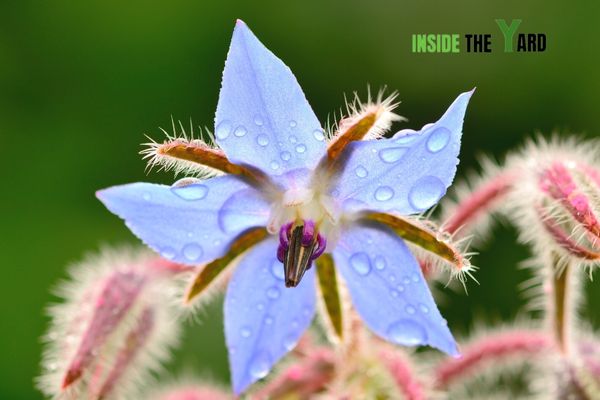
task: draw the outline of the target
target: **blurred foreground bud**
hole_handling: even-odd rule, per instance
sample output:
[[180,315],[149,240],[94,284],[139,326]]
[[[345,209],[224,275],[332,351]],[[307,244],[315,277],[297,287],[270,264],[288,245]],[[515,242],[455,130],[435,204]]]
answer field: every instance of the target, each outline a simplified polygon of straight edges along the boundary
[[227,400],[233,397],[222,390],[205,384],[187,383],[183,383],[181,384],[177,384],[167,388],[155,390],[150,394],[149,398],[153,400]]
[[38,386],[47,396],[64,399],[103,399],[120,398],[135,392],[139,383],[144,382],[149,376],[149,372],[157,369],[168,356],[170,348],[177,339],[177,326],[167,297],[172,294],[171,279],[186,268],[145,253],[136,253],[129,251],[103,251],[102,253],[74,266],[71,271],[69,280],[60,286],[56,294],[65,301],[50,308],[51,324],[45,339],[46,346],[42,369],[42,375],[38,380]]

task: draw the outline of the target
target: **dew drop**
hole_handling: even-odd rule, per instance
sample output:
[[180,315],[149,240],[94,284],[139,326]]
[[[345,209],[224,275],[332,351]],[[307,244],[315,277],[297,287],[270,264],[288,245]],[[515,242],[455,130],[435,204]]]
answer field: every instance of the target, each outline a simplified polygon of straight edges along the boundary
[[224,120],[218,124],[215,130],[215,134],[218,139],[226,139],[229,135],[231,131],[232,127],[230,122],[226,120]]
[[277,260],[275,260],[271,265],[271,269],[270,269],[273,276],[279,280],[284,281],[284,268],[282,263]]
[[188,260],[192,262],[194,262],[198,260],[203,254],[203,248],[199,245],[195,243],[189,243],[184,246],[182,250],[184,257]]
[[290,135],[289,137],[289,141],[292,143],[297,143],[297,137],[293,135]]
[[408,149],[404,147],[395,147],[393,148],[386,148],[379,152],[379,156],[381,160],[387,163],[394,163],[400,160],[406,153]]
[[396,276],[394,274],[390,274],[388,277],[389,281],[393,283],[394,282],[396,281]]
[[429,308],[424,304],[420,303],[422,304],[419,304],[419,309],[422,313],[427,314],[429,312]]
[[381,201],[385,201],[389,200],[394,196],[394,192],[392,188],[388,186],[382,186],[378,188],[377,188],[374,195],[376,200]]
[[257,115],[254,119],[254,123],[258,126],[262,126],[263,124],[263,120],[261,116]]
[[391,290],[390,293],[391,296],[395,298],[397,298],[399,296],[399,292],[395,290]]
[[284,151],[280,153],[280,156],[282,160],[287,161],[291,159],[291,153],[286,151]]
[[297,345],[298,341],[298,338],[297,340],[296,335],[291,334],[284,338],[283,343],[284,348],[288,351],[291,351]]
[[428,209],[438,201],[445,192],[445,186],[439,178],[432,176],[426,176],[421,178],[414,184],[409,193],[409,202],[414,208],[420,211]]
[[274,321],[273,317],[269,315],[267,315],[264,320],[265,325],[272,325]]
[[368,173],[368,172],[363,166],[359,165],[360,166],[356,167],[355,172],[356,176],[363,178],[367,177]]
[[272,170],[276,170],[279,169],[280,166],[278,162],[276,161],[272,161],[270,164],[270,166]]
[[256,306],[257,310],[262,312],[263,310],[264,312],[265,307],[266,306],[262,303],[258,303]]
[[410,143],[415,140],[419,136],[415,130],[409,129],[405,129],[398,132],[394,135],[393,140],[395,143],[402,144],[406,144]]
[[237,137],[242,137],[246,135],[247,131],[247,129],[243,126],[239,125],[234,131],[234,135]]
[[447,128],[443,127],[438,127],[431,133],[427,141],[427,146],[428,150],[434,153],[438,152],[442,150],[446,147],[449,142],[451,136],[451,132]]
[[299,153],[304,153],[306,150],[307,149],[305,145],[303,144],[298,144],[295,148],[296,152]]
[[393,342],[398,344],[412,346],[425,343],[427,339],[427,334],[423,327],[417,323],[413,321],[405,319],[401,319],[393,323],[388,327],[387,334]]
[[273,286],[269,288],[268,287],[266,294],[269,299],[274,300],[278,299],[280,296],[280,291],[277,287]]
[[145,201],[150,201],[151,199],[152,198],[150,193],[146,192],[144,192],[142,196]]
[[269,139],[267,135],[264,134],[260,134],[262,135],[257,136],[256,141],[260,146],[264,147],[268,145],[269,143]]
[[248,327],[242,327],[240,331],[241,336],[245,338],[249,338],[252,334],[252,332],[250,328]]
[[407,313],[412,315],[416,313],[416,311],[415,307],[411,305],[407,305],[405,308],[405,310]]
[[251,376],[257,379],[261,379],[265,377],[268,373],[271,365],[271,361],[268,353],[264,351],[259,353],[252,359],[249,370]]
[[385,258],[382,256],[376,256],[374,260],[374,264],[376,269],[381,270],[385,269],[385,268],[387,264]]
[[161,256],[165,258],[170,260],[174,259],[176,255],[176,251],[173,248],[169,247],[163,247],[160,252]]
[[317,129],[313,131],[313,135],[316,140],[319,141],[324,141],[325,138],[324,133],[322,129]]
[[415,273],[411,275],[412,282],[417,283],[419,282],[419,276]]
[[184,186],[177,186],[177,182],[171,187],[171,191],[179,197],[185,200],[191,201],[198,200],[205,198],[209,191],[208,187],[202,184],[191,184]]
[[365,276],[369,274],[371,270],[371,265],[370,260],[367,254],[363,252],[359,252],[354,254],[350,257],[350,263],[354,270],[360,275]]
[[405,289],[403,285],[399,285],[395,288],[400,292],[404,292]]
[[403,277],[402,282],[406,285],[410,284],[410,282],[411,282],[409,277],[408,276],[404,276],[406,277]]
[[297,124],[295,120],[291,120],[289,124],[289,126],[293,128],[297,126]]

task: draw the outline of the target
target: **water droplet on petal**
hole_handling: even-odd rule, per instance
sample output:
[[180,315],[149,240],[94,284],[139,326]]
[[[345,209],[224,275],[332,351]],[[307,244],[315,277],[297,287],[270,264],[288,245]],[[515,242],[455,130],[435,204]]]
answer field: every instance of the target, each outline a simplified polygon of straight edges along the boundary
[[268,287],[266,294],[269,299],[274,300],[278,299],[280,296],[280,289],[274,286],[273,286],[269,288]]
[[399,296],[399,292],[395,290],[391,290],[390,293],[391,296],[395,298],[397,298]]
[[245,338],[247,338],[251,336],[252,334],[252,332],[250,328],[248,327],[242,327],[240,331],[241,336]]
[[297,137],[293,135],[290,135],[289,137],[289,141],[292,143],[297,143]]
[[283,343],[284,348],[288,351],[290,351],[297,345],[298,341],[298,340],[296,336],[297,335],[291,334],[284,338]]
[[258,303],[256,306],[257,310],[259,311],[263,311],[265,309],[265,305],[262,303]]
[[388,186],[382,186],[378,188],[377,188],[374,195],[376,200],[381,201],[385,201],[389,200],[394,196],[394,192],[392,188]]
[[287,161],[291,159],[291,153],[286,151],[282,151],[284,152],[281,152],[280,156],[282,160]]
[[170,260],[175,258],[176,254],[176,252],[173,248],[169,247],[163,247],[160,252],[161,256],[165,258]]
[[387,334],[393,342],[398,344],[412,346],[425,343],[427,339],[427,334],[423,327],[412,320],[402,319],[393,323],[388,327]]
[[291,128],[292,127],[293,128],[297,126],[297,125],[296,121],[292,120],[291,120],[289,124]]
[[195,243],[189,243],[184,246],[182,250],[184,257],[188,260],[192,262],[194,262],[198,260],[203,254],[203,248],[199,245]]
[[151,194],[147,192],[144,192],[142,196],[142,198],[146,201],[147,201],[151,200]]
[[271,265],[271,272],[273,276],[279,280],[284,281],[285,276],[284,275],[284,267],[282,263],[277,260],[275,260]]
[[198,200],[205,198],[209,191],[208,187],[202,184],[191,184],[184,186],[177,186],[177,181],[176,184],[171,187],[171,191],[179,197],[185,200],[193,201]]
[[280,166],[278,162],[276,161],[272,161],[270,164],[271,169],[275,170],[279,169]]
[[232,127],[230,122],[226,120],[225,120],[218,124],[218,125],[215,130],[215,134],[218,139],[226,139],[229,135],[231,131]]
[[420,303],[422,304],[419,304],[419,310],[423,313],[425,314],[429,312],[429,308],[424,304]]
[[437,202],[441,198],[445,191],[445,185],[439,178],[432,176],[426,176],[421,178],[414,184],[409,193],[409,202],[414,208],[421,211],[429,208]]
[[234,131],[234,136],[238,137],[242,137],[246,135],[247,131],[247,129],[243,126],[239,125]]
[[404,286],[400,285],[398,285],[396,289],[400,292],[404,292],[405,289]]
[[407,153],[408,149],[404,147],[395,147],[393,148],[386,148],[379,152],[379,156],[381,160],[387,163],[394,163],[398,161]]
[[385,258],[382,256],[376,256],[374,260],[375,268],[379,270],[383,270],[386,266],[387,264]]
[[262,126],[263,124],[263,120],[261,116],[257,115],[254,119],[254,123],[258,126]]
[[410,143],[416,139],[420,135],[417,135],[415,130],[409,129],[405,129],[398,132],[394,135],[393,140],[395,143],[402,144],[406,144]]
[[250,364],[250,368],[249,370],[250,374],[253,378],[260,379],[264,378],[268,373],[270,369],[271,364],[271,360],[269,354],[265,351],[264,351],[257,354],[252,360]]
[[414,283],[418,283],[420,279],[419,280],[419,276],[415,273],[411,275],[411,278]]
[[416,310],[414,306],[410,305],[408,305],[405,307],[405,311],[409,314],[415,314]]
[[316,129],[318,130],[314,130],[313,133],[314,138],[318,141],[324,141],[325,138],[324,133],[322,129]]
[[264,134],[260,134],[262,135],[257,136],[256,141],[260,146],[264,147],[268,145],[269,143],[269,139],[267,135]]
[[431,133],[427,141],[427,146],[428,150],[434,153],[438,152],[442,150],[446,147],[449,142],[451,136],[451,132],[447,128],[443,127],[438,127]]
[[305,145],[303,144],[298,144],[295,148],[296,152],[299,153],[304,153],[306,150],[307,149]]
[[394,282],[396,281],[396,276],[394,274],[390,274],[388,277],[389,281],[393,283]]
[[367,177],[368,173],[368,172],[363,166],[359,165],[360,166],[356,167],[355,172],[356,176],[360,177],[361,178]]
[[403,277],[402,282],[407,285],[411,283],[409,282],[411,282],[409,277],[408,276],[404,276],[406,277]]
[[272,325],[274,321],[273,317],[269,315],[267,315],[264,320],[264,323],[267,325]]
[[369,274],[371,270],[371,265],[370,260],[367,254],[363,252],[359,252],[354,254],[350,257],[350,263],[354,270],[360,275],[365,276]]

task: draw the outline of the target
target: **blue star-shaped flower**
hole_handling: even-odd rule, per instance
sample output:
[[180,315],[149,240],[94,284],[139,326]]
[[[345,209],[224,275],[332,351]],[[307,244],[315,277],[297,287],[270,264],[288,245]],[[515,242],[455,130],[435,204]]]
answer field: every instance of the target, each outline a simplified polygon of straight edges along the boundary
[[234,390],[237,394],[267,374],[274,364],[292,348],[310,324],[315,312],[316,293],[314,261],[323,254],[335,265],[348,288],[355,308],[370,329],[382,338],[401,345],[430,345],[452,355],[457,354],[456,343],[436,306],[417,262],[402,239],[387,225],[363,218],[366,212],[407,215],[422,212],[437,203],[453,180],[457,165],[463,119],[471,92],[461,94],[437,122],[424,126],[420,131],[402,130],[389,139],[376,137],[379,130],[386,128],[394,117],[384,103],[363,108],[341,123],[338,135],[328,140],[295,78],[287,66],[260,43],[243,22],[238,20],[226,62],[215,121],[215,139],[220,149],[188,141],[161,148],[162,155],[200,162],[230,174],[199,181],[189,181],[169,186],[147,183],[135,183],[101,190],[97,195],[107,208],[125,220],[128,227],[149,246],[167,258],[181,263],[197,265],[209,263],[239,249],[256,227],[267,227],[265,234],[256,236],[239,261],[228,286],[225,303],[225,330]]

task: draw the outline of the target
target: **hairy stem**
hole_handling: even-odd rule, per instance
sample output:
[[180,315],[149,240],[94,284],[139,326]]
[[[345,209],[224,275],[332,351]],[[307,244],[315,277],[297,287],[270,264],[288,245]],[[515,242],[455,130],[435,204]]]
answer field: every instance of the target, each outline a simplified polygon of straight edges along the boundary
[[[570,263],[563,267],[558,271],[551,270],[552,288],[552,296],[553,306],[551,316],[551,324],[556,343],[561,352],[565,355],[569,353],[570,315],[570,299],[568,291],[572,272]],[[559,256],[553,253],[554,265],[560,264]]]

